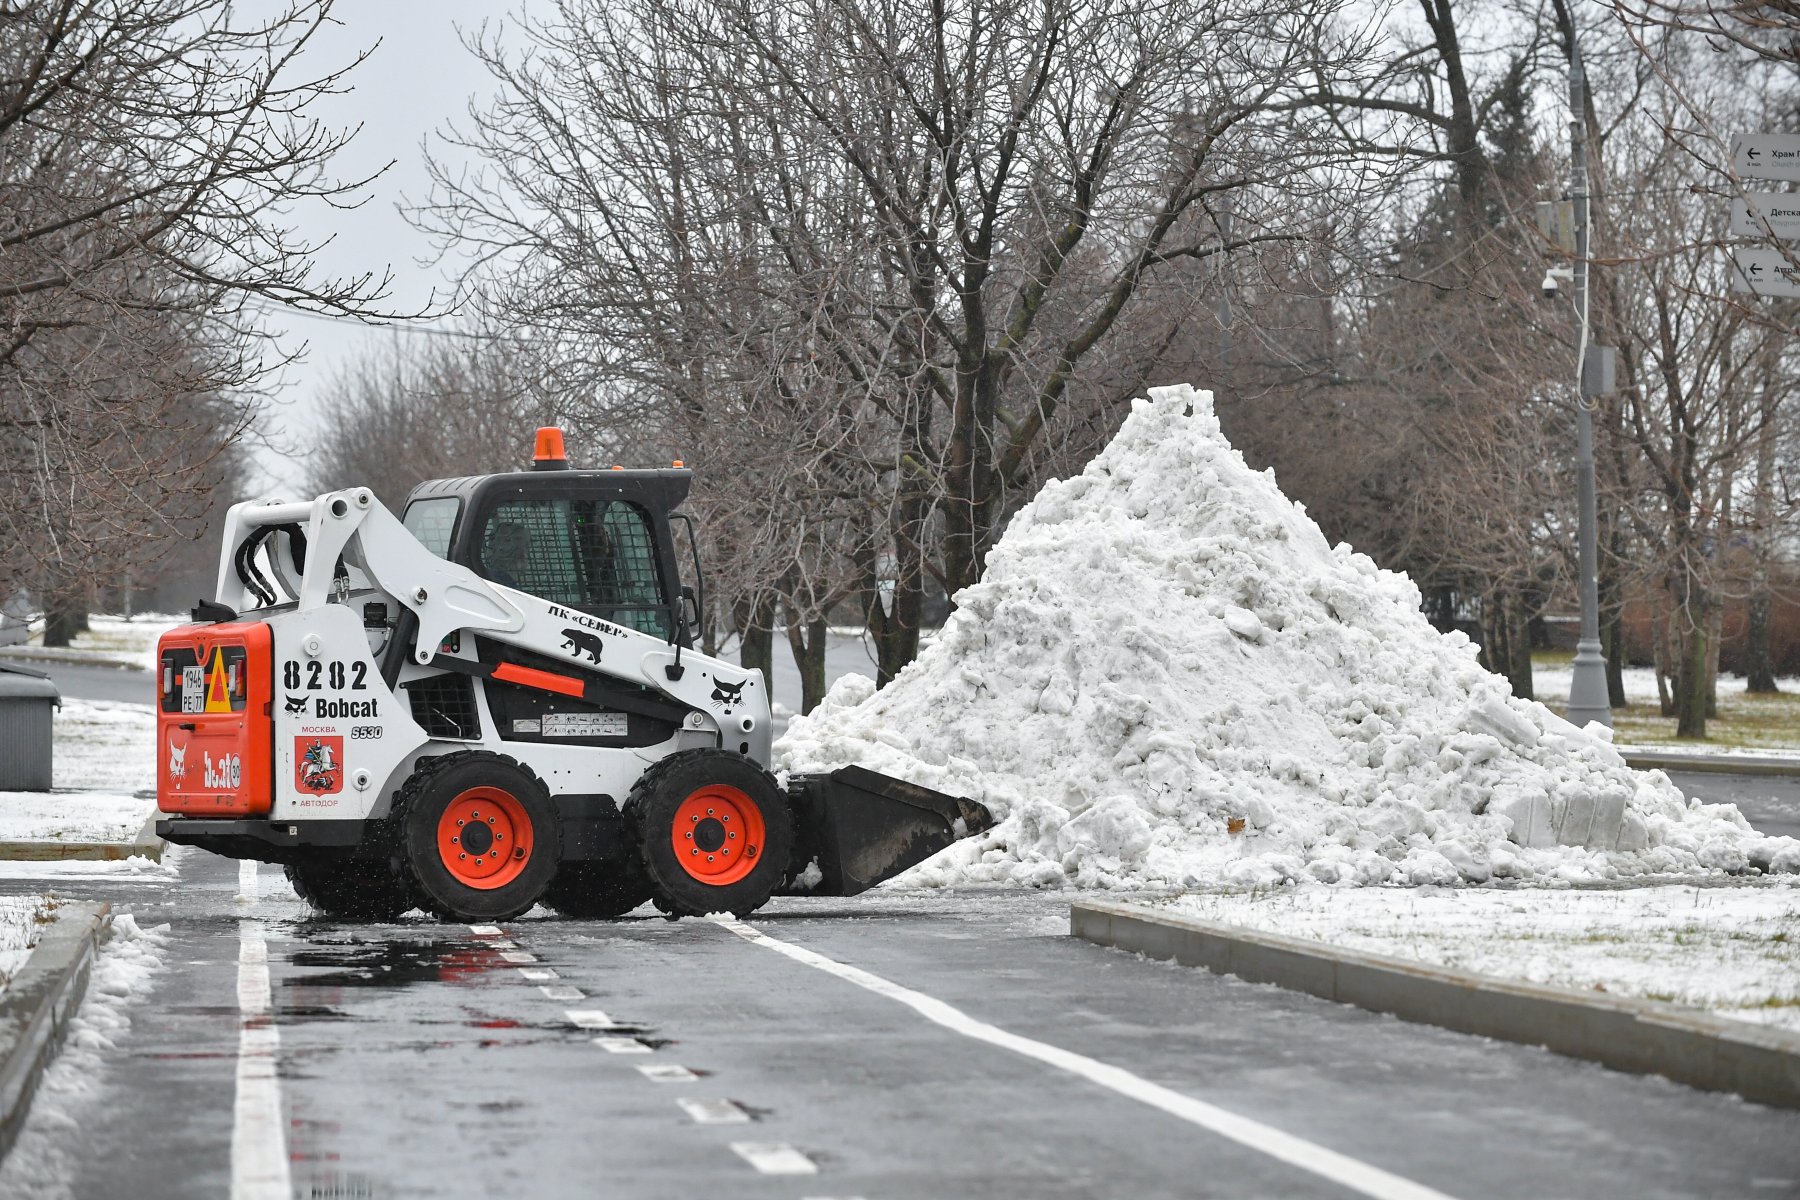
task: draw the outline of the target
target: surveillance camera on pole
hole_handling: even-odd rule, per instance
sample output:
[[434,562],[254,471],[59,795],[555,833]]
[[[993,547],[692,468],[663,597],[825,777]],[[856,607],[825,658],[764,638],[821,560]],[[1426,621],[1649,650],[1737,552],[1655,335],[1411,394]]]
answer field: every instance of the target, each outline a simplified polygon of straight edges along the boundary
[[1559,288],[1559,281],[1567,280],[1573,282],[1573,272],[1571,268],[1564,267],[1560,268],[1553,267],[1548,269],[1540,285],[1542,295],[1545,300],[1554,300],[1558,296]]

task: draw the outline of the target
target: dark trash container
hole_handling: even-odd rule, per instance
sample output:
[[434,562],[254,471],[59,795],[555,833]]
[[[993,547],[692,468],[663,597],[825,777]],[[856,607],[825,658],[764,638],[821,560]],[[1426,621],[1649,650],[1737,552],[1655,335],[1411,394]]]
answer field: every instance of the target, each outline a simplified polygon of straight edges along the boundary
[[0,791],[50,791],[52,786],[53,708],[60,706],[60,694],[49,676],[41,672],[13,665],[0,664]]

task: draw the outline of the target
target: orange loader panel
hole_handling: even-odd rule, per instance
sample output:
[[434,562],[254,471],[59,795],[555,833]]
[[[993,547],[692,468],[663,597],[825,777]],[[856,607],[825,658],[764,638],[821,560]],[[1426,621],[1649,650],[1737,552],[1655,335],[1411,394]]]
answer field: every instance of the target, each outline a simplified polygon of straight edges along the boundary
[[270,627],[258,621],[177,627],[161,636],[158,649],[158,808],[165,813],[192,816],[262,816],[269,812],[273,800],[272,639]]

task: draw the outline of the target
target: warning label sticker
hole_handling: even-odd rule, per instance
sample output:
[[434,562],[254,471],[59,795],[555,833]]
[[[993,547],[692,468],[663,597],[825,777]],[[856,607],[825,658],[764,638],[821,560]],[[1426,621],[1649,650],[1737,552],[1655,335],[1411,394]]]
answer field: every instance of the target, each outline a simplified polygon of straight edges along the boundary
[[629,731],[627,714],[604,712],[600,713],[547,713],[542,718],[542,735],[552,737],[625,737]]

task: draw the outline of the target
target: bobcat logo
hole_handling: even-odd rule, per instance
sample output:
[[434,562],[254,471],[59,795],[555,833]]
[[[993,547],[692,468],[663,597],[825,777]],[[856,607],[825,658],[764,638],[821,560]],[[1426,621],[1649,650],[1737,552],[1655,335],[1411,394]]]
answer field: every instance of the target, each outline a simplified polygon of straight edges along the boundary
[[302,713],[306,710],[307,700],[305,696],[284,697],[284,708],[287,714],[292,715]]
[[592,633],[572,628],[565,628],[562,632],[566,650],[576,657],[586,654],[591,662],[596,664],[600,662],[604,644],[601,638]]
[[721,681],[716,681],[712,693],[712,700],[722,705],[722,710],[725,715],[730,715],[736,706],[741,702],[744,683],[728,684]]
[[170,744],[168,772],[171,778],[180,781],[184,781],[186,771],[185,760],[186,746],[178,747]]

